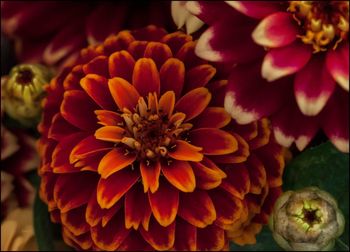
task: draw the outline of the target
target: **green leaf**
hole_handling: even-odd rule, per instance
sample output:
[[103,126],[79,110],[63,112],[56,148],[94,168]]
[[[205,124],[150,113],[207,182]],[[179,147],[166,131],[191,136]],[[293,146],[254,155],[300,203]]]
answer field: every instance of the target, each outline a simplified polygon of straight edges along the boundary
[[332,194],[338,202],[339,207],[343,213],[346,221],[344,233],[343,234],[336,243],[335,249],[341,250],[345,250],[346,246],[349,247],[349,167],[349,154],[341,153],[329,142],[316,146],[306,150],[292,160],[286,167],[284,175],[284,190],[295,190],[310,186],[316,186]]
[[34,223],[35,235],[37,242],[39,250],[40,251],[55,251],[54,249],[53,230],[53,225],[50,220],[49,214],[47,206],[44,202],[42,202],[39,196],[38,192],[37,192],[34,204]]

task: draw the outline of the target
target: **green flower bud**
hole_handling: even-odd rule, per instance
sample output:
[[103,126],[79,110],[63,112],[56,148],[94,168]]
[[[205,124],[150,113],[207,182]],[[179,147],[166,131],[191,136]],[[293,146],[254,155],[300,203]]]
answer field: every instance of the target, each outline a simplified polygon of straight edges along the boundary
[[41,111],[41,101],[45,94],[43,86],[49,82],[53,74],[51,70],[39,64],[21,64],[12,68],[8,77],[3,79],[1,84],[2,94],[2,99],[4,110],[9,116],[23,124],[25,126],[35,126],[40,119]]
[[275,204],[273,212],[270,216],[269,222],[269,226],[273,233],[274,240],[284,249],[291,251],[327,251],[333,248],[336,238],[342,234],[344,230],[345,220],[343,215],[338,208],[336,200],[328,193],[316,187],[308,187],[297,191],[288,191],[282,194]]

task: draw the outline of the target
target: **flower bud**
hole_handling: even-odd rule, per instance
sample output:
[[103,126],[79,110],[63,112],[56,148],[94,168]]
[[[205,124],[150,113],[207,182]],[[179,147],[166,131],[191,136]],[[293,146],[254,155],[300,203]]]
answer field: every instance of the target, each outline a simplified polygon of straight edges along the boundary
[[18,121],[25,126],[34,126],[39,122],[41,111],[41,101],[45,94],[43,86],[49,82],[53,73],[47,68],[38,64],[21,64],[12,68],[8,77],[2,79],[1,87],[2,91],[2,99],[4,110],[9,116]]
[[324,251],[333,249],[336,238],[340,236],[344,230],[345,219],[342,213],[338,208],[336,200],[328,193],[316,187],[309,187],[296,191],[288,191],[282,194],[276,202],[273,212],[270,217],[269,226],[273,233],[274,240],[284,249],[291,251]]

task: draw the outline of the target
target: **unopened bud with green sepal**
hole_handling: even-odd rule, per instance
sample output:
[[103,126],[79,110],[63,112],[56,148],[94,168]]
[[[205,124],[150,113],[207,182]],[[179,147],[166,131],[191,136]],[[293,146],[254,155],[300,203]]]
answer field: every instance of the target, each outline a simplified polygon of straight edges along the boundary
[[288,191],[282,194],[275,204],[273,212],[270,217],[269,222],[269,226],[273,234],[275,241],[284,249],[290,251],[324,251],[331,250],[335,244],[335,239],[343,233],[345,223],[344,216],[338,208],[337,202],[330,194],[315,187],[309,187],[295,191]]

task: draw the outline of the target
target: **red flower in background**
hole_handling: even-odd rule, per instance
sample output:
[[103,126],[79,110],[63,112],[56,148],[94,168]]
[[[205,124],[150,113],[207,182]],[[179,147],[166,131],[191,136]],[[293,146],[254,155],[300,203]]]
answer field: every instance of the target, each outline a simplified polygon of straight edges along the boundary
[[1,31],[15,41],[15,49],[18,60],[22,63],[40,63],[52,66],[57,66],[61,67],[66,64],[73,62],[78,55],[80,50],[88,45],[101,43],[107,36],[126,28],[130,29],[142,27],[148,24],[155,24],[170,29],[173,25],[170,14],[170,3],[162,1],[140,1],[136,2],[128,1],[105,2],[101,1],[78,2],[74,1],[41,1],[37,2],[17,1],[1,1]]
[[349,89],[349,1],[290,1],[280,2],[228,1],[225,2],[188,2],[187,7],[190,11],[210,26],[201,36],[196,47],[196,54],[204,59],[229,64],[240,64],[232,69],[225,100],[225,108],[238,123],[245,124],[266,116],[270,116],[277,141],[288,148],[294,141],[300,150],[304,149],[317,132],[321,128],[339,150],[349,152],[349,119],[348,115]]
[[40,196],[48,205],[52,221],[62,223],[64,241],[79,249],[120,250],[218,250],[228,249],[228,238],[240,244],[255,243],[255,235],[265,223],[281,190],[284,161],[281,147],[275,143],[266,119],[243,126],[235,123],[223,109],[223,100],[226,81],[216,74],[216,69],[194,55],[195,43],[191,37],[180,32],[168,34],[163,30],[152,26],[133,31],[123,31],[106,39],[103,44],[89,47],[81,51],[80,57],[74,66],[65,68],[47,87],[48,96],[44,101],[44,115],[38,129],[42,135],[39,144],[39,150],[42,162],[39,171],[41,178]]

